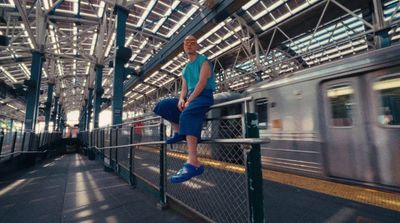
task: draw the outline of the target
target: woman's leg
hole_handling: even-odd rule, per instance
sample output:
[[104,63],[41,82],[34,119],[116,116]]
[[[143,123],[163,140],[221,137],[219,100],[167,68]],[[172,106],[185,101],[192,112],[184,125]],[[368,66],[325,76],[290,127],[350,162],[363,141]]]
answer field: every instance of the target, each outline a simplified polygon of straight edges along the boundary
[[197,148],[198,142],[197,137],[189,135],[187,135],[186,138],[188,149],[188,158],[187,163],[191,164],[192,165],[198,167],[202,165],[198,159],[197,152]]

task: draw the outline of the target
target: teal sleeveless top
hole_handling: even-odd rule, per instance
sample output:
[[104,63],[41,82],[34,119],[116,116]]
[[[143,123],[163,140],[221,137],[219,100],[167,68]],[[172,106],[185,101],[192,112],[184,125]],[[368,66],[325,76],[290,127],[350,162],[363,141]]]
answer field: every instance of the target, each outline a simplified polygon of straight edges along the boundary
[[[207,56],[198,54],[196,58],[193,62],[189,62],[184,68],[182,72],[182,74],[185,79],[186,80],[189,92],[193,92],[196,86],[199,81],[200,73],[202,64],[206,61],[209,62],[206,57]],[[211,70],[211,74],[207,81],[207,83],[204,89],[206,89],[214,91],[215,89],[215,76],[211,65],[210,63]]]

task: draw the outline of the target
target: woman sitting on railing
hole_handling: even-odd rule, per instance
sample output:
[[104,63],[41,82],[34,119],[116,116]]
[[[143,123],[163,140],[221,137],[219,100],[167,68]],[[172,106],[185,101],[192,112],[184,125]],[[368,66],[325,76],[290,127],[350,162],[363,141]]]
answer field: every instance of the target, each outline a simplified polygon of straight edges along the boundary
[[186,139],[188,147],[188,160],[178,172],[169,178],[172,183],[180,183],[188,180],[203,173],[204,169],[197,157],[197,145],[201,135],[201,131],[205,115],[209,108],[214,103],[213,94],[215,87],[215,76],[212,71],[210,64],[206,56],[197,54],[198,47],[197,40],[194,36],[187,36],[184,41],[184,50],[189,60],[182,72],[182,90],[179,98],[167,99],[160,101],[155,108],[154,112],[170,122],[175,130],[174,136],[166,141],[167,144],[172,144]]

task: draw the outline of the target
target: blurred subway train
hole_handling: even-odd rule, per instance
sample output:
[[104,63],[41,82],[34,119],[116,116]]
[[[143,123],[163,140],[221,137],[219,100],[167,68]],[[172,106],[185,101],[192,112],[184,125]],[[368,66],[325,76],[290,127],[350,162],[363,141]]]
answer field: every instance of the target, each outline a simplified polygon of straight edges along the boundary
[[[271,143],[262,146],[262,162],[264,168],[295,173],[308,176],[323,178],[332,178],[366,184],[381,186],[388,186],[395,189],[400,189],[400,45],[388,48],[377,50],[295,72],[271,81],[260,82],[240,93],[224,93],[216,95],[216,103],[251,96],[251,100],[247,105],[249,111],[258,113],[260,136],[271,138]],[[243,104],[235,104],[230,106],[214,109],[209,112],[209,117],[224,116],[243,114],[245,108]],[[236,157],[222,157],[215,153],[213,157],[222,160],[229,161]]]

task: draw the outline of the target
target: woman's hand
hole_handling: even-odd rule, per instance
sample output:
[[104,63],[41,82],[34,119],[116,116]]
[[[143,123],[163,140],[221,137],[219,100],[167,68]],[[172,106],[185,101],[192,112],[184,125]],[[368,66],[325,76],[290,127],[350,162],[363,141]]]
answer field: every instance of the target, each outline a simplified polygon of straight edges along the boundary
[[185,100],[183,99],[179,99],[177,106],[179,111],[182,111],[185,107]]
[[185,102],[184,108],[188,107],[190,103],[190,101],[186,101],[188,102]]

